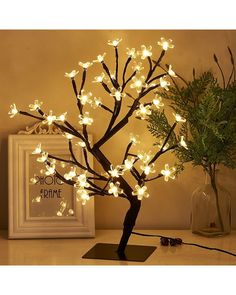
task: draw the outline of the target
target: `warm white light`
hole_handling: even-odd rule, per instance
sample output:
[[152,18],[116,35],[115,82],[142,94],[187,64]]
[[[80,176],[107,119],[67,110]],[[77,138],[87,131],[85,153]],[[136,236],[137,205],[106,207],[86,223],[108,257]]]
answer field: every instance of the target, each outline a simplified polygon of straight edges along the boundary
[[32,203],[40,203],[41,201],[41,196],[39,195],[37,196],[36,197],[32,199]]
[[50,110],[49,113],[49,115],[45,115],[44,118],[45,116],[45,120],[41,123],[51,125],[55,120],[56,122],[56,118],[57,119],[55,115],[52,114],[52,110]]
[[144,84],[145,78],[144,76],[139,77],[141,78],[133,77],[132,80],[132,84],[130,84],[130,88],[135,89],[136,89],[136,90],[138,93],[142,91],[140,90],[144,87],[146,87],[146,86],[145,82]]
[[146,120],[151,113],[150,107],[149,105],[143,106],[145,105],[141,104],[140,103],[139,108],[135,113],[135,116],[140,118],[142,120]]
[[85,70],[94,64],[92,62],[88,62],[82,63],[84,62],[80,62],[78,63],[79,65],[80,66]]
[[7,113],[11,116],[9,117],[12,118],[18,113],[18,111],[15,104],[11,104],[13,105],[10,105],[10,111]]
[[130,133],[129,135],[130,143],[131,141],[134,146],[135,146],[135,145],[140,143],[139,139],[138,141],[139,135],[135,135],[132,133]]
[[160,86],[166,90],[167,92],[169,90],[168,86],[170,85],[170,82],[166,80],[166,76],[164,76],[160,78]]
[[143,69],[145,68],[143,67],[141,62],[134,62],[132,68],[133,70],[139,72]]
[[172,69],[172,65],[169,65],[168,74],[173,77],[177,77],[177,76],[173,70]]
[[141,51],[138,52],[138,53],[141,57],[141,59],[144,59],[148,57],[152,56],[152,46],[146,47],[145,45],[141,45]]
[[102,102],[101,98],[100,97],[96,98],[98,97],[94,97],[92,101],[91,106],[93,109],[97,109],[96,108],[101,106]]
[[161,36],[161,41],[157,41],[159,42],[157,44],[162,47],[162,49],[166,51],[167,50],[169,49],[167,48],[174,48],[174,44],[173,46],[172,41],[173,40],[169,39],[168,40],[162,37]]
[[75,145],[82,147],[82,148],[86,147],[86,143],[83,141],[78,141]]
[[85,114],[83,115],[79,115],[79,124],[84,125],[91,125],[93,122],[93,118],[89,117],[89,112],[85,112]]
[[145,174],[146,175],[148,175],[152,173],[155,173],[156,171],[154,168],[154,167],[155,166],[153,162],[151,165],[141,165],[140,168]]
[[69,133],[66,132],[62,135],[64,136],[69,140],[73,139],[74,137],[75,136]]
[[136,50],[135,48],[130,48],[132,49],[129,48],[128,47],[126,52],[128,56],[132,58],[136,58],[137,55]]
[[62,161],[61,160],[60,165],[63,169],[64,168],[67,166],[67,163],[66,163]]
[[167,164],[165,164],[165,169],[163,170],[161,170],[161,174],[164,176],[164,180],[167,181],[170,179],[168,178],[175,179],[175,176],[176,168],[174,167],[169,168],[169,165]]
[[52,165],[48,166],[50,165],[46,165],[46,170],[45,175],[50,176],[48,175],[53,175],[55,172],[55,166],[53,163]]
[[164,152],[167,148],[168,150],[169,145],[167,142],[163,148],[161,147],[163,146],[163,142],[161,139],[159,143],[157,146],[161,149],[162,148],[162,149]]
[[180,143],[181,146],[188,150],[187,144],[186,143],[184,139],[184,136],[181,136]]
[[122,40],[123,39],[116,39],[112,40],[109,40],[107,44],[111,46],[117,47],[118,45]]
[[75,186],[78,187],[82,188],[86,187],[86,188],[90,186],[90,185],[87,181],[87,177],[86,173],[82,173],[84,174],[80,174],[77,178],[77,180]]
[[154,99],[152,101],[153,105],[158,109],[161,109],[159,108],[164,106],[164,103],[162,101],[162,97],[158,95],[156,95]]
[[149,196],[150,195],[146,192],[147,188],[148,187],[144,186],[135,185],[135,189],[132,193],[132,195],[137,196],[138,200],[142,200],[144,198],[148,198]]
[[48,153],[46,152],[42,152],[41,157],[37,158],[37,161],[42,163],[46,161],[47,161],[48,155]]
[[69,209],[68,212],[69,215],[72,216],[74,215],[74,210],[73,209]]
[[153,157],[153,155],[151,151],[148,151],[148,153],[141,151],[139,151],[137,155],[140,160],[145,164],[147,164]]
[[103,55],[98,55],[97,58],[97,60],[93,60],[93,62],[98,62],[102,63],[104,60],[104,56],[105,58],[106,53],[101,54]]
[[59,210],[57,213],[58,218],[59,217],[63,216],[62,215],[62,214]]
[[76,175],[76,167],[71,167],[69,172],[65,174],[64,173],[64,178],[67,180],[72,180]]
[[35,173],[33,178],[30,178],[30,183],[32,184],[36,184],[37,182],[36,176]]
[[102,72],[99,76],[95,76],[93,81],[91,82],[96,83],[102,83],[105,77],[105,74]]
[[39,109],[40,109],[40,108],[43,103],[44,102],[40,102],[37,100],[35,100],[34,103],[29,105],[30,111],[35,111]]
[[88,200],[90,199],[88,191],[84,189],[79,189],[76,191],[77,195],[77,201],[81,201],[83,206],[84,205],[85,205]]
[[109,94],[114,97],[116,97],[114,98],[118,101],[122,100],[120,99],[126,96],[126,95],[127,94],[123,93],[118,89],[112,89],[113,91],[113,93]]
[[77,99],[78,99],[80,100],[82,105],[85,105],[87,102],[89,105],[92,101],[90,98],[92,97],[92,93],[91,92],[85,93],[85,92],[84,88],[82,91],[81,89],[81,94],[79,95],[77,95]]
[[115,184],[112,182],[109,183],[109,188],[108,193],[111,194],[112,194],[116,197],[120,196],[118,195],[121,194],[123,193],[123,190],[119,188],[120,184],[121,183],[117,182]]
[[59,121],[64,122],[66,119],[67,112],[64,113],[59,116],[58,116],[56,120]]
[[124,161],[124,165],[122,166],[124,166],[123,171],[130,170],[132,168],[135,161],[135,158],[133,157],[129,158],[131,159],[127,159]]
[[117,178],[124,173],[123,172],[121,169],[121,166],[117,165],[114,169],[112,164],[110,167],[110,170],[107,172],[112,176],[110,177],[115,177]]
[[186,119],[182,117],[181,116],[181,115],[173,113],[174,116],[176,121],[179,122],[186,122]]
[[41,154],[42,150],[41,147],[41,143],[39,143],[36,147],[34,151],[33,150],[32,154]]
[[66,72],[64,76],[67,78],[73,79],[79,72],[80,71],[73,70],[69,73]]

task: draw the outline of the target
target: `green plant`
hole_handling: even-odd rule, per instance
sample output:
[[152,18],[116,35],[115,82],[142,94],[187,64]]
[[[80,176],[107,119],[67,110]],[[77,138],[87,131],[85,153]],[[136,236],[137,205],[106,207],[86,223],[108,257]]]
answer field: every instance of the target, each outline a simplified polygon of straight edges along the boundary
[[[235,168],[236,164],[236,88],[234,59],[230,48],[228,48],[232,66],[232,70],[227,81],[221,67],[215,54],[214,55],[214,60],[220,71],[222,79],[221,84],[211,71],[205,71],[197,77],[193,69],[193,78],[190,82],[178,75],[176,76],[182,81],[181,86],[171,77],[173,85],[168,92],[157,93],[163,98],[169,101],[171,106],[174,111],[184,117],[187,120],[181,126],[180,134],[184,137],[187,147],[180,146],[174,151],[178,158],[181,165],[187,162],[191,162],[195,166],[201,165],[205,171],[209,174],[211,180],[211,184],[215,192],[216,198],[218,200],[218,194],[215,180],[217,166],[222,165],[231,168]],[[162,139],[162,131],[167,132],[171,128],[164,113],[155,111],[150,115],[148,128],[153,135],[159,139]],[[177,145],[180,139],[173,136],[169,140],[172,146]]]

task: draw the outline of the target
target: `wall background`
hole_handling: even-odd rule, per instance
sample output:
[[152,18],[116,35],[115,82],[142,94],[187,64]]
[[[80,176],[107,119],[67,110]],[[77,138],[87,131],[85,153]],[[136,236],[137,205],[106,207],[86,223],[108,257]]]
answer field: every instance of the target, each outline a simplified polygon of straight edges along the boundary
[[[154,30],[132,31],[127,30],[81,31],[31,31],[0,31],[0,146],[0,229],[7,228],[8,217],[7,200],[8,193],[7,186],[7,137],[34,123],[30,118],[18,116],[12,121],[7,115],[10,104],[14,102],[21,109],[27,109],[29,104],[38,99],[44,101],[45,110],[52,110],[57,113],[68,111],[70,121],[76,123],[78,114],[70,81],[64,77],[64,73],[78,68],[78,61],[92,61],[99,54],[107,52],[106,62],[113,66],[113,49],[106,44],[107,40],[119,37],[123,39],[120,48],[120,62],[124,62],[126,47],[132,47],[139,48],[141,44],[153,45],[157,56],[160,50],[156,44],[160,37],[172,38],[175,45],[175,50],[169,50],[164,61],[173,65],[174,70],[189,80],[192,74],[192,68],[195,67],[197,73],[210,68],[217,74],[218,72],[212,57],[215,52],[227,74],[230,69],[227,47],[228,45],[236,55],[236,31],[214,31],[200,30],[158,31]],[[176,181],[170,181],[166,183],[161,179],[149,184],[150,199],[144,200],[137,222],[137,228],[189,228],[190,202],[192,190],[204,181],[204,175],[200,168],[193,168],[189,164]],[[95,215],[97,228],[120,228],[129,203],[122,199],[95,197]],[[118,150],[126,148],[127,137],[130,132],[139,133],[142,140],[143,149],[151,147],[153,140],[143,123],[138,120],[133,119],[129,127],[119,132],[117,136],[106,144],[103,150],[107,153],[116,165],[122,157]],[[232,194],[232,219],[233,227],[236,228],[236,170],[221,169],[220,180]],[[96,111],[95,124],[96,128],[89,129],[95,140],[103,133],[107,118],[107,114],[103,111]],[[98,85],[87,85],[86,90],[90,90],[97,96],[103,97],[103,93]],[[96,64],[89,72],[90,79],[101,72],[101,68]],[[168,156],[159,162],[161,167],[167,162],[174,163],[174,157]]]

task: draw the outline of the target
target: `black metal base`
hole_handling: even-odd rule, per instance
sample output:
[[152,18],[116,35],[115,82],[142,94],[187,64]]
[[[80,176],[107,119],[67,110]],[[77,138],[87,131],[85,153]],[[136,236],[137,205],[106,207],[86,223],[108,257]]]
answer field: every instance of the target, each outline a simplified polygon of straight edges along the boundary
[[139,262],[143,262],[155,251],[156,247],[152,246],[132,245],[128,245],[126,246],[125,253],[121,254],[117,252],[118,244],[98,243],[85,254],[81,258],[92,259],[115,260],[134,261]]

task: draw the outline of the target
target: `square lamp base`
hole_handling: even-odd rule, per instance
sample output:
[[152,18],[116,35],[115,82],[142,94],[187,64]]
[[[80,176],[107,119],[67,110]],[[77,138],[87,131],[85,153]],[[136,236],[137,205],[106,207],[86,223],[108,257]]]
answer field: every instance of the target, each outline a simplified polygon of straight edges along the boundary
[[132,261],[139,262],[143,262],[155,251],[156,247],[152,246],[132,245],[127,245],[125,251],[125,253],[121,255],[117,253],[118,244],[98,243],[86,253],[86,254],[82,256],[82,258],[91,259],[114,260]]

